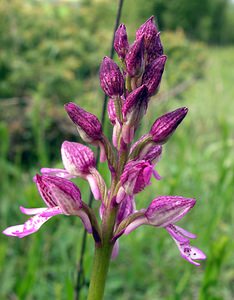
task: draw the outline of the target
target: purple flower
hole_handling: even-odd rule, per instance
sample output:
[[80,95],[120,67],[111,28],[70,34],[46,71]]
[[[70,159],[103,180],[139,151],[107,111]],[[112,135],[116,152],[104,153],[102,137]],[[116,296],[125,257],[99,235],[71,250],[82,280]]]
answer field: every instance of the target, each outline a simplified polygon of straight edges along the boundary
[[82,208],[83,204],[81,197],[80,191],[76,185],[66,179],[53,176],[49,176],[45,175],[41,176],[36,174],[35,180],[38,190],[47,207],[39,208],[28,208],[20,207],[22,213],[29,215],[35,215],[32,217],[23,224],[9,227],[2,232],[5,234],[11,236],[15,236],[21,238],[25,236],[29,235],[39,230],[42,225],[48,220],[52,217],[59,214],[70,215],[75,215],[80,217],[85,226],[86,230],[90,233],[92,232],[92,227],[88,216]]
[[188,111],[188,108],[184,107],[183,107],[170,112],[165,114],[157,119],[152,126],[149,134],[151,135],[153,141],[158,144],[162,144],[166,142],[176,129],[178,126],[182,121],[186,115]]
[[128,51],[129,47],[128,39],[125,25],[124,24],[120,24],[118,28],[115,33],[114,46],[115,50],[120,58],[123,59],[124,59]]
[[125,195],[133,195],[138,193],[142,191],[146,186],[150,184],[150,180],[153,173],[153,166],[148,162],[141,160],[143,161],[131,161],[125,165],[125,167],[122,174],[120,178],[121,186],[118,192],[116,202],[119,203],[127,196]]
[[143,35],[144,37],[144,42],[146,54],[146,59],[148,64],[163,54],[163,49],[160,38],[160,33],[159,33],[155,24],[154,16],[152,16],[143,24],[139,28],[136,33],[136,39],[140,39]]
[[139,76],[143,73],[144,67],[144,37],[142,36],[143,37],[139,39],[134,42],[126,56],[125,60],[127,72],[131,77],[141,77]]
[[147,86],[149,94],[149,96],[153,96],[158,91],[165,65],[167,58],[164,54],[156,59],[150,64],[146,67],[145,71],[142,78],[142,84],[144,84]]
[[138,213],[138,216],[128,225],[124,231],[125,234],[128,234],[137,228],[142,225],[151,225],[157,227],[162,227],[166,229],[176,243],[182,257],[194,265],[199,266],[200,264],[194,260],[204,260],[206,257],[204,253],[201,250],[190,245],[190,239],[196,238],[196,236],[177,226],[173,224],[179,220],[192,209],[196,202],[195,199],[181,197],[179,196],[161,196],[155,199],[154,199],[146,210],[142,210],[141,214]]
[[102,191],[104,192],[106,188],[105,184],[101,176],[95,168],[96,164],[94,153],[88,147],[78,143],[65,141],[62,145],[61,150],[62,159],[65,169],[42,168],[41,171],[42,174],[53,175],[69,179],[75,177],[80,177],[88,181],[93,194],[96,200],[103,198]]
[[104,57],[101,65],[99,74],[100,78],[100,84],[104,92],[110,97],[119,97],[123,94],[124,90],[124,79],[122,74],[118,66],[113,60],[108,57]]
[[73,122],[77,127],[77,129],[80,135],[85,142],[89,143],[93,143],[101,140],[102,138],[102,126],[97,117],[94,115],[86,111],[74,103],[70,102],[66,104],[65,105],[65,109]]
[[147,109],[148,103],[148,91],[147,86],[143,85],[136,89],[127,96],[126,100],[123,105],[122,112],[123,110],[124,121],[122,133],[124,142],[127,144],[131,142],[134,136],[134,133],[137,128],[138,125],[141,120]]

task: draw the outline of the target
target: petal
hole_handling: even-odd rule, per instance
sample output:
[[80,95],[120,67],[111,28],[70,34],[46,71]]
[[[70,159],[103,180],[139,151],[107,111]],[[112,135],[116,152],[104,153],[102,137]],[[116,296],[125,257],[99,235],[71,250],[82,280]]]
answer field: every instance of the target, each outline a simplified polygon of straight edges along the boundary
[[117,125],[115,124],[113,128],[112,141],[113,144],[116,149],[118,147],[118,143],[119,133]]
[[28,215],[34,215],[39,214],[47,210],[49,208],[26,208],[22,206],[20,206],[20,211],[25,214]]
[[189,232],[182,228],[176,225],[173,226],[177,229],[178,233],[179,232],[184,236],[191,239],[195,239],[197,236],[194,234],[190,232]]
[[107,158],[106,155],[105,148],[102,142],[97,143],[99,144],[100,150],[100,162],[105,162]]
[[75,176],[70,174],[67,170],[63,169],[49,168],[43,168],[40,170],[43,175],[59,176],[58,177],[69,179],[77,177]]
[[92,175],[88,175],[86,178],[89,183],[91,191],[92,191],[93,195],[96,200],[100,200],[101,199],[101,195],[99,190],[97,182],[93,176]]
[[149,184],[151,176],[152,176],[152,166],[150,166],[145,168],[144,167],[143,174],[144,180],[147,185]]
[[118,256],[119,250],[119,241],[117,240],[114,245],[112,252],[111,259],[113,260]]
[[148,224],[148,221],[146,217],[142,217],[142,216],[136,219],[131,223],[128,225],[124,231],[124,235],[125,234],[127,235],[140,226],[146,224]]
[[64,214],[63,210],[58,206],[57,207],[49,208],[40,214],[43,217],[50,217],[60,214]]
[[[24,238],[23,237],[31,234],[39,230],[42,225],[54,215],[57,214],[61,214],[61,211],[58,210],[56,206],[54,209],[50,209],[46,210],[51,212],[50,216],[43,216],[42,214],[46,213],[45,212],[38,214],[29,219],[23,224],[9,227],[3,231],[4,234],[10,236],[15,236],[20,238]],[[52,211],[52,210],[54,210],[53,214]],[[56,214],[55,212],[56,210]]]
[[92,233],[92,226],[90,220],[88,216],[83,210],[79,210],[78,214],[77,212],[77,216],[78,216],[81,218],[81,222],[82,220],[84,226],[88,233]]
[[160,176],[158,172],[154,169],[153,170],[153,176],[156,178],[154,179],[161,180],[162,177]]
[[118,204],[122,201],[123,201],[127,194],[126,193],[124,188],[122,187],[120,187],[117,194],[116,199],[116,203],[118,203]]

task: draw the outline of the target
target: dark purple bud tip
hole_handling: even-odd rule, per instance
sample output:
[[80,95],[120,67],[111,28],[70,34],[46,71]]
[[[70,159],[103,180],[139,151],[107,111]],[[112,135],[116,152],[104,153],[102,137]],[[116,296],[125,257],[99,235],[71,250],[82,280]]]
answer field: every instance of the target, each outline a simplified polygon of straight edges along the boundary
[[118,66],[113,60],[108,57],[104,57],[100,67],[99,78],[100,76],[100,84],[103,90],[109,97],[113,97],[120,96],[123,94],[124,90],[124,79],[122,74]]
[[153,141],[159,144],[162,144],[166,142],[170,136],[171,136],[178,126],[182,121],[186,115],[188,111],[188,108],[184,107],[183,107],[168,113],[160,117],[156,120],[151,128],[150,132]]
[[96,116],[86,111],[74,103],[71,102],[64,105],[66,111],[73,122],[77,127],[78,131],[80,134],[83,140],[90,143],[96,141],[100,140],[102,137],[102,126],[100,122]]
[[115,50],[120,58],[124,59],[128,51],[129,47],[128,39],[125,25],[124,24],[120,24],[118,28],[115,33],[114,46]]
[[155,24],[154,16],[151,16],[146,22],[142,24],[136,32],[136,38],[138,39],[143,35],[145,35],[145,39],[146,45],[147,47],[147,45],[151,40],[158,32],[157,28]]

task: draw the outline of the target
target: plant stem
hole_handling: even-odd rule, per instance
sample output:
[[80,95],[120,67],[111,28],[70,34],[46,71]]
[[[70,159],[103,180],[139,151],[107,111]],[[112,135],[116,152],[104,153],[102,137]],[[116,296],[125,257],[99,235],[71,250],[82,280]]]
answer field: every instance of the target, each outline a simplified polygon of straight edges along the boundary
[[88,297],[87,299],[90,300],[102,300],[103,298],[106,280],[109,267],[110,260],[113,246],[110,242],[104,244],[104,245],[100,247],[96,246],[95,249],[95,253],[94,257],[93,266],[90,282]]

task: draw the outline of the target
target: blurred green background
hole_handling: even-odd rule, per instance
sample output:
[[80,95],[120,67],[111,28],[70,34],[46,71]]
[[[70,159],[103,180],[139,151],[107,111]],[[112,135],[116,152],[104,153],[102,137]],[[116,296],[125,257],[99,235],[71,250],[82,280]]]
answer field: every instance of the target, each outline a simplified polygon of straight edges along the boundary
[[[234,173],[234,138],[234,4],[227,0],[147,0],[125,0],[121,22],[126,23],[131,43],[134,39],[134,32],[150,15],[156,15],[162,35],[162,40],[168,59],[159,95],[153,98],[138,135],[145,133],[156,118],[161,114],[181,106],[188,106],[190,111],[182,125],[165,146],[162,159],[158,165],[158,170],[164,180],[154,183],[136,199],[138,208],[145,207],[155,196],[163,194],[180,195],[197,198],[197,206],[178,224],[186,229],[197,234],[198,238],[193,243],[207,254],[207,261],[197,268],[181,259],[176,246],[165,230],[145,227],[120,240],[120,254],[112,263],[107,284],[105,299],[135,300],[168,299],[198,299],[203,300],[234,299],[234,243],[233,239],[234,219],[234,203],[233,199]],[[1,0],[0,5],[0,187],[1,230],[11,225],[23,223],[26,219],[19,211],[19,206],[39,207],[43,205],[31,177],[42,167],[61,167],[60,146],[63,140],[80,141],[78,134],[66,115],[62,105],[69,101],[74,101],[99,117],[103,103],[103,94],[99,86],[98,69],[103,56],[109,54],[118,1],[99,0],[53,1],[41,1]],[[73,299],[77,265],[83,230],[79,220],[72,217],[58,216],[49,221],[39,232],[21,240],[0,235],[0,299],[39,299]],[[92,260],[93,248],[92,238],[88,237],[85,259],[85,276],[89,277]],[[77,180],[84,200],[88,200],[89,190],[86,182]],[[103,177],[110,178],[105,164],[100,166]],[[105,132],[111,136],[110,124],[106,119]],[[82,300],[86,297],[87,287],[82,289]]]

